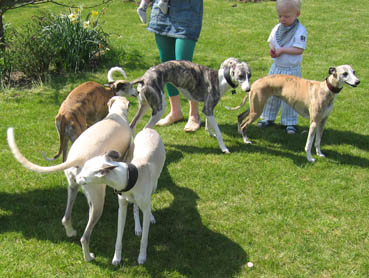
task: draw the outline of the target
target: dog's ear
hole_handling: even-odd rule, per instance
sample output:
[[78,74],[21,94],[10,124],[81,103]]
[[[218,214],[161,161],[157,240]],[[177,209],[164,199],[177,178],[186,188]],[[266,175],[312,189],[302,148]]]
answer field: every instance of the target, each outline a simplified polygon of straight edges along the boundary
[[119,152],[114,150],[109,151],[106,155],[106,157],[114,161],[118,161],[119,160],[121,156]]
[[115,97],[111,97],[113,98],[110,98],[107,104],[108,108],[110,109],[115,101]]
[[112,81],[103,85],[106,87],[110,87],[108,88],[112,89],[114,88],[114,83],[116,82]]
[[99,178],[103,177],[110,173],[110,171],[111,171],[117,167],[116,165],[104,164],[105,165],[101,165],[103,166],[95,172],[95,176]]
[[329,71],[330,76],[332,74],[336,74],[336,68],[335,67],[331,67],[330,66]]

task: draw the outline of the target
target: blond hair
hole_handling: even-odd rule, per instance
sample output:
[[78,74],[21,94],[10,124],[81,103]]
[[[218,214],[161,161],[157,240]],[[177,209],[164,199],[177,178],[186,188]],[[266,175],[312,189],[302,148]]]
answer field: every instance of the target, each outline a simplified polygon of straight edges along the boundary
[[301,7],[301,0],[277,0],[276,3],[276,8],[278,9],[284,7],[291,7],[297,10],[298,11],[300,11]]

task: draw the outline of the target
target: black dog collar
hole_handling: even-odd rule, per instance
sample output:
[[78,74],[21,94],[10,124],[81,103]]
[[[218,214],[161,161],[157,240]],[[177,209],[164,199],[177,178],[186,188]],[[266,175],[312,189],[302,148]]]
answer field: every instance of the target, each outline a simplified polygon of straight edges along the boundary
[[236,88],[238,86],[234,84],[231,79],[230,74],[230,68],[228,67],[227,66],[224,70],[224,76],[227,82],[232,88]]
[[119,190],[115,190],[113,191],[117,194],[120,194],[126,192],[127,192],[132,189],[135,185],[137,181],[138,177],[138,171],[135,165],[128,163],[128,173],[127,171],[128,178],[128,182],[127,186],[123,189],[118,191]]
[[337,94],[341,91],[343,87],[339,88],[333,87],[333,85],[329,83],[328,78],[326,78],[326,81],[325,79],[328,88],[330,91],[336,94]]

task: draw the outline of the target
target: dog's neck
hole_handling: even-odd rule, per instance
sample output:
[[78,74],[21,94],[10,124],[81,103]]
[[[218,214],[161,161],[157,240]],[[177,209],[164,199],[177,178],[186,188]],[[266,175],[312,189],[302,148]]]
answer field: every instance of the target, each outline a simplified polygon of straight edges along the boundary
[[224,77],[229,85],[234,89],[238,86],[237,85],[233,83],[232,78],[231,80],[230,69],[229,67],[225,67],[224,70]]
[[120,190],[113,189],[115,193],[120,195],[123,193],[130,191],[135,185],[137,181],[138,177],[138,170],[136,166],[130,163],[127,163],[127,184],[125,188]]
[[343,87],[339,88],[339,87],[333,85],[331,81],[328,80],[331,78],[327,77],[325,81],[328,88],[332,93],[337,94],[341,91]]
[[[228,74],[225,73],[225,69],[224,68],[220,68],[218,72],[219,88],[220,88],[221,96],[223,96],[226,91],[230,88],[236,88],[237,86],[230,80],[230,82],[232,83],[230,84],[226,77],[227,74],[230,79],[230,74],[228,72]],[[235,92],[235,90],[232,90],[232,92]],[[234,86],[236,87],[233,87]]]

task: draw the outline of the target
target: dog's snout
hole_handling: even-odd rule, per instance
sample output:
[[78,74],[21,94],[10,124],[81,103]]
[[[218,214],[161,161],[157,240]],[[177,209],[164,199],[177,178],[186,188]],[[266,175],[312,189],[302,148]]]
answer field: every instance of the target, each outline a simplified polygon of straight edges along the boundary
[[360,80],[357,80],[355,83],[356,86],[360,84]]

